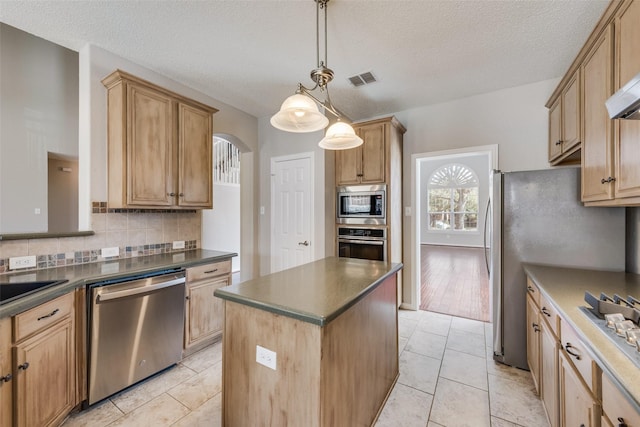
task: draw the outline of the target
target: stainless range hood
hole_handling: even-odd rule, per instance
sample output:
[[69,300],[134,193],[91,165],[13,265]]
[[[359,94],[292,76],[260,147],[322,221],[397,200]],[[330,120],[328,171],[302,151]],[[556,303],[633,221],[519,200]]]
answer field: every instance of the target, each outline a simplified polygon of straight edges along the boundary
[[635,76],[619,90],[606,101],[605,104],[611,119],[627,119],[640,120],[640,73]]

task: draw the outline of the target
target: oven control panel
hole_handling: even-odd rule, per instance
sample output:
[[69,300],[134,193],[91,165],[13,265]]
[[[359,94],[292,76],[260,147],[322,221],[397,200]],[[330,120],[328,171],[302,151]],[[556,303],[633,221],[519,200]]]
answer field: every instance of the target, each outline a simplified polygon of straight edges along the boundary
[[372,239],[386,239],[386,230],[381,228],[372,229],[372,228],[341,227],[340,227],[338,229],[338,237],[347,238]]

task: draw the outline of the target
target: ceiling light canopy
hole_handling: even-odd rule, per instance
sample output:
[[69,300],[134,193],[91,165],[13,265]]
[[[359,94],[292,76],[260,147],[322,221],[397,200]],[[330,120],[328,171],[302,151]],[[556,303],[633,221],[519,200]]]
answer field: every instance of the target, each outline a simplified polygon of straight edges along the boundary
[[[358,137],[352,127],[344,121],[342,116],[332,104],[329,96],[328,83],[332,81],[334,75],[333,71],[326,66],[327,62],[327,5],[330,0],[312,0],[316,3],[317,49],[317,67],[311,71],[310,76],[315,83],[314,87],[310,89],[299,83],[295,94],[287,98],[283,103],[279,111],[270,120],[272,126],[283,131],[300,133],[317,131],[326,127],[329,121],[319,108],[334,115],[339,120],[328,129],[324,138],[320,141],[319,146],[324,149],[340,150],[357,147],[363,143],[362,139]],[[325,49],[324,60],[320,60],[320,9],[324,9],[324,45]],[[325,94],[323,102],[311,93],[317,89]]]

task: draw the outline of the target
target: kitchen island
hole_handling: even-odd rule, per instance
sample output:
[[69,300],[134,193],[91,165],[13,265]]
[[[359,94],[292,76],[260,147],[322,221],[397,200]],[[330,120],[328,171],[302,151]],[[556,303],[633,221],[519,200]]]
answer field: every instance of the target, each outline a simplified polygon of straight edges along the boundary
[[225,321],[223,339],[223,426],[285,425],[313,427],[318,426],[368,426],[374,423],[398,376],[397,274],[403,264],[345,258],[330,257],[232,286],[216,289],[215,295],[225,300]]

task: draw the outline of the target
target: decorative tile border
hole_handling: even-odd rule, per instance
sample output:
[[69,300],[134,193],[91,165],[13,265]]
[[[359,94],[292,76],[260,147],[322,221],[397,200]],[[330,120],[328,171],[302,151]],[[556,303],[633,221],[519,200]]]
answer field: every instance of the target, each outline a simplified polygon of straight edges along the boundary
[[98,202],[94,201],[92,204],[92,213],[194,213],[198,212],[194,209],[151,209],[129,208],[108,208],[107,202]]
[[[197,240],[185,241],[185,249],[172,250],[172,243],[163,243],[133,246],[120,247],[120,255],[116,257],[101,257],[101,249],[42,255],[36,255],[36,267],[14,270],[10,272],[23,272],[56,267],[91,263],[103,261],[154,255],[163,253],[180,252],[187,250],[197,249]],[[9,273],[9,258],[0,260],[0,273]]]

